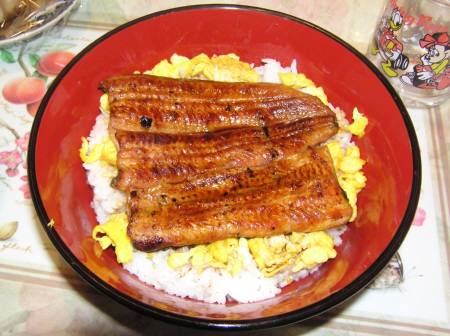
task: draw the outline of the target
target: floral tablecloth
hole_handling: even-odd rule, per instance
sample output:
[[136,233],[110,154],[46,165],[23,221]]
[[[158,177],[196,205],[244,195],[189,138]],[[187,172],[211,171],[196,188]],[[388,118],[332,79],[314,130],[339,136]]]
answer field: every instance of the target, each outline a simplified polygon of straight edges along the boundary
[[[154,2],[139,0],[126,2],[98,0],[94,1],[81,1],[81,6],[66,20],[49,32],[31,41],[0,50],[0,84],[2,92],[0,99],[0,303],[0,335],[19,334],[52,334],[115,335],[147,333],[157,335],[185,333],[195,335],[207,333],[170,325],[138,314],[99,294],[81,280],[59,255],[48,240],[34,212],[27,182],[26,159],[29,132],[40,100],[47,87],[68,60],[92,41],[117,25],[142,14],[177,6],[205,2],[179,1]],[[368,289],[339,308],[304,323],[285,328],[261,332],[255,334],[294,335],[305,333],[315,335],[450,335],[450,225],[449,221],[450,185],[450,133],[450,101],[440,107],[428,110],[410,109],[422,151],[423,177],[421,198],[413,225],[391,266]],[[366,51],[371,32],[367,27],[374,26],[383,3],[381,0],[374,2],[342,0],[332,2],[321,0],[296,2],[287,0],[271,3],[267,1],[231,1],[227,2],[268,7],[304,18],[318,24],[342,37],[361,51]]]

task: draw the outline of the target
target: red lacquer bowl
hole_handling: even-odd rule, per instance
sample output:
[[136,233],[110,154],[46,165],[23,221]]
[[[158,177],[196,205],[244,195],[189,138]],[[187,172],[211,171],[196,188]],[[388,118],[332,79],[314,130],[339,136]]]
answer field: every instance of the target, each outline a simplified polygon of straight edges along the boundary
[[[81,276],[99,290],[131,308],[154,317],[191,326],[250,329],[278,326],[303,320],[335,306],[359,291],[384,267],[398,248],[409,228],[417,205],[420,187],[420,154],[413,126],[401,101],[390,85],[365,57],[337,37],[311,24],[287,15],[256,8],[232,6],[195,6],[160,12],[130,22],[108,33],[84,49],[56,78],[40,106],[32,129],[28,161],[29,176],[33,200],[38,214],[51,240],[62,255]],[[117,264],[112,251],[102,252],[91,238],[91,230],[97,223],[90,205],[93,196],[79,158],[80,137],[88,135],[98,113],[98,104],[101,93],[97,88],[100,81],[108,76],[149,69],[159,61],[176,53],[190,57],[201,53],[214,54],[236,53],[245,61],[258,64],[261,58],[274,58],[286,65],[296,58],[302,72],[324,88],[331,102],[350,113],[355,105],[369,118],[366,135],[357,142],[367,163],[364,169],[368,179],[367,186],[359,196],[359,215],[343,236],[344,242],[338,249],[338,256],[311,276],[290,285],[274,298],[252,304],[210,304],[172,296],[142,283]],[[55,223],[53,228],[46,226],[51,217]]]

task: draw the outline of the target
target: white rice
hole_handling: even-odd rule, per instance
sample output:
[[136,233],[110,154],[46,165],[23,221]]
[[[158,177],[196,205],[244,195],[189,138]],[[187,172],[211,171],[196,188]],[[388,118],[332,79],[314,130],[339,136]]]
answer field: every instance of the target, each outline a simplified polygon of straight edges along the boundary
[[[97,219],[99,223],[104,223],[111,214],[118,213],[125,211],[126,196],[123,192],[111,187],[111,181],[117,174],[117,169],[109,165],[99,161],[91,163],[84,163],[83,166],[86,169],[87,173],[88,182],[93,189],[94,198],[91,204],[96,214]],[[101,143],[104,138],[108,136],[108,114],[102,113],[96,118],[96,122],[87,139],[91,148],[96,144]]]
[[280,83],[279,73],[286,73],[288,72],[297,73],[297,63],[294,59],[289,67],[282,67],[280,63],[276,60],[267,58],[261,60],[263,65],[254,68],[257,73],[261,76],[261,82]]
[[[124,265],[129,272],[137,275],[139,279],[171,294],[183,297],[188,297],[199,300],[209,302],[225,303],[228,297],[240,302],[251,302],[275,296],[281,290],[277,286],[277,278],[268,278],[264,277],[257,267],[247,247],[240,247],[240,255],[243,256],[243,265],[242,270],[234,277],[225,270],[208,267],[200,272],[188,265],[176,270],[169,267],[167,263],[167,257],[174,249],[168,249],[154,253],[151,259],[148,258],[146,253],[135,251],[133,257],[133,261]],[[184,247],[181,251],[188,251]]]
[[[175,270],[169,267],[167,263],[167,256],[174,251],[187,251],[187,248],[175,249],[169,248],[152,254],[152,258],[149,258],[147,252],[133,251],[133,260],[123,266],[126,270],[135,275],[142,281],[152,285],[156,288],[181,297],[188,297],[203,301],[215,303],[224,303],[229,299],[233,299],[239,302],[251,302],[274,297],[286,285],[292,281],[305,277],[318,269],[320,265],[310,270],[303,270],[293,273],[290,269],[286,269],[272,277],[266,278],[258,268],[246,244],[242,244],[239,248],[243,261],[242,270],[234,277],[225,270],[209,267],[200,272],[188,265]],[[88,181],[94,192],[94,198],[92,202],[99,223],[104,223],[111,214],[125,211],[126,205],[126,198],[124,194],[110,186],[112,178],[117,175],[117,170],[106,164],[96,162],[83,165],[87,172]],[[292,72],[297,73],[297,65],[295,59],[289,67],[283,68],[278,61],[270,59],[263,59],[263,65],[254,69],[261,75],[261,81],[279,83],[278,72]],[[101,113],[97,118],[94,126],[88,138],[90,145],[100,143],[108,134],[108,113]],[[329,141],[338,140],[344,149],[351,144],[351,134],[347,132],[340,132]],[[328,230],[328,233],[333,237],[336,247],[343,242],[340,237],[345,230],[346,226],[340,228]],[[336,112],[339,124],[342,128],[348,124],[342,111],[329,104],[330,108]]]

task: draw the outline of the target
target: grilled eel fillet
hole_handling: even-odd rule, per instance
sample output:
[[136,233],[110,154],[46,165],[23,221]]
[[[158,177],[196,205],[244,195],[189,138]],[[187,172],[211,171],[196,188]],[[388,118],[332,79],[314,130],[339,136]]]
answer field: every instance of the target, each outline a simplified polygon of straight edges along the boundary
[[108,93],[110,110],[110,131],[112,135],[118,129],[132,131],[147,131],[161,133],[186,133],[211,132],[223,129],[248,126],[255,127],[262,127],[280,123],[287,123],[301,119],[325,116],[334,116],[333,112],[317,98],[281,84],[263,83],[232,83],[201,80],[174,79],[149,75],[137,74],[109,78],[100,83],[100,89]]
[[282,124],[261,128],[244,128],[223,130],[211,133],[176,134],[147,133],[143,132],[116,131],[116,139],[119,147],[117,163],[119,171],[114,183],[115,187],[123,191],[139,188],[147,188],[162,182],[179,182],[198,174],[213,170],[264,166],[303,151],[309,146],[319,144],[335,134],[338,129],[335,116],[324,116],[300,120],[287,124]]
[[328,229],[346,223],[352,214],[352,210],[337,182],[331,158],[327,147],[313,149],[309,148],[303,153],[286,160],[282,160],[262,169],[241,171],[223,170],[220,174],[200,176],[195,177],[192,181],[175,184],[162,184],[153,188],[134,190],[129,193],[128,206],[128,214],[129,218],[128,233],[136,248],[146,251],[154,251],[164,248],[207,243],[232,237],[245,237],[249,238],[290,233],[295,231],[304,232]]

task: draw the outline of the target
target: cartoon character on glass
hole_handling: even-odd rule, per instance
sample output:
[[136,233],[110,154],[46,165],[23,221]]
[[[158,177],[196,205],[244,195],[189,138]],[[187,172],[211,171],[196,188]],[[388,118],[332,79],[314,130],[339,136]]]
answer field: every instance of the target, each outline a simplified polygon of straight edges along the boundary
[[450,39],[448,33],[444,32],[439,32],[431,35],[427,33],[419,42],[420,47],[426,49],[428,52],[420,57],[420,63],[413,67],[413,71],[401,76],[401,81],[405,84],[412,85],[419,88],[443,90],[450,85],[450,69],[449,65],[450,51]]
[[389,18],[384,17],[380,26],[376,39],[375,44],[377,47],[373,50],[374,54],[379,53],[383,60],[381,63],[381,67],[386,75],[390,77],[394,77],[398,76],[397,69],[405,70],[409,64],[409,58],[403,54],[403,45],[397,38],[396,34],[402,26],[403,22],[403,18],[398,8],[394,8]]

